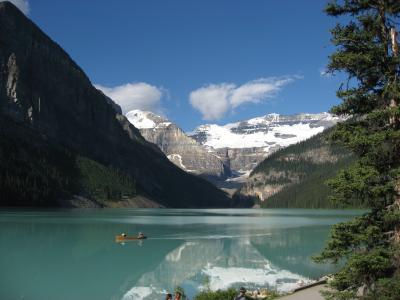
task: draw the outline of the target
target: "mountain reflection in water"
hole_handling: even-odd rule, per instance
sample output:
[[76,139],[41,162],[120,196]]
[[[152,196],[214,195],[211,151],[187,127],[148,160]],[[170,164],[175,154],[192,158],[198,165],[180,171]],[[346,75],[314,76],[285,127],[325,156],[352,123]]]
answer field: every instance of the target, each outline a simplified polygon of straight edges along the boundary
[[[163,293],[170,292],[178,285],[183,287],[191,299],[198,290],[205,287],[216,289],[244,285],[249,288],[256,287],[267,287],[285,290],[295,287],[299,281],[306,281],[332,271],[332,267],[316,265],[309,258],[321,249],[328,235],[330,225],[348,219],[359,212],[320,210],[224,210],[134,209],[74,210],[25,210],[3,209],[0,213],[0,299],[57,299],[61,300],[78,299],[163,299]],[[115,235],[124,232],[134,235],[140,231],[144,232],[149,238],[141,243],[136,241],[123,244],[115,243]]]
[[294,228],[282,230],[272,230],[270,234],[258,235],[253,237],[239,236],[226,236],[222,238],[196,239],[185,241],[175,249],[167,254],[162,262],[153,270],[144,274],[121,299],[161,299],[161,295],[173,290],[177,286],[182,286],[191,296],[203,288],[208,288],[212,290],[225,289],[231,287],[238,287],[243,285],[249,288],[263,288],[276,289],[280,291],[289,291],[301,284],[317,278],[326,272],[333,271],[331,266],[317,265],[310,260],[310,255],[319,251],[322,243],[317,237],[325,238],[327,227],[310,228],[306,231],[302,228]]

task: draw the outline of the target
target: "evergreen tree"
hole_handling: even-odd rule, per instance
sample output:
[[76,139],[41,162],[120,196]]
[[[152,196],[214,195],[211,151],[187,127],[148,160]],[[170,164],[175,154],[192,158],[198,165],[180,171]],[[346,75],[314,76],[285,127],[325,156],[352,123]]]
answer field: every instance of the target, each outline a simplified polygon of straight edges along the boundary
[[331,16],[345,16],[346,22],[337,25],[332,30],[332,41],[337,50],[330,57],[328,71],[333,73],[340,72],[347,74],[347,81],[339,89],[337,95],[342,99],[342,103],[331,110],[335,113],[352,117],[349,121],[339,125],[330,138],[333,142],[342,143],[355,153],[359,159],[329,183],[334,192],[333,199],[339,202],[346,203],[356,198],[370,208],[370,212],[349,222],[338,224],[332,230],[331,237],[322,253],[315,259],[318,261],[345,262],[344,266],[335,276],[331,284],[333,291],[326,294],[327,299],[400,299],[400,253],[399,249],[400,237],[400,129],[400,112],[399,108],[400,94],[400,63],[397,37],[400,21],[400,0],[344,0],[330,2],[326,8],[326,13]]

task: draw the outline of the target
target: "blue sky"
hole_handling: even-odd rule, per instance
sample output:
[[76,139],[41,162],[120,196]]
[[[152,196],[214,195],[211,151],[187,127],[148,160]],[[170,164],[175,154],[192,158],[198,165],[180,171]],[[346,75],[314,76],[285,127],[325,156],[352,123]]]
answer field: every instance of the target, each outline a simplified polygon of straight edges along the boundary
[[126,111],[133,108],[147,109],[162,113],[188,131],[201,124],[208,123],[222,124],[274,112],[285,114],[326,111],[338,101],[334,93],[339,85],[339,77],[320,76],[332,51],[329,29],[338,21],[327,16],[322,11],[326,1],[292,0],[123,0],[116,1],[47,0],[14,0],[24,7],[29,17],[68,52],[87,74],[93,83],[120,102]]

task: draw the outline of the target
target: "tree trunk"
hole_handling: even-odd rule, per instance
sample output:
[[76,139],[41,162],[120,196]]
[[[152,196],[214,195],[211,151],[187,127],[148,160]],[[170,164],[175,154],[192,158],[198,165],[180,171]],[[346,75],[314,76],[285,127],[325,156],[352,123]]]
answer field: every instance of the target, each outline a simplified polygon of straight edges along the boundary
[[[395,191],[394,202],[392,206],[393,210],[398,211],[400,210],[400,180],[397,180],[397,183],[395,187]],[[400,245],[400,225],[398,225],[395,227],[394,234],[394,242],[398,245]]]
[[[390,30],[391,48],[393,57],[398,57],[399,55],[399,48],[397,39],[397,35],[398,35],[396,30],[393,26]],[[389,107],[393,109],[398,107],[398,103],[397,99],[391,99],[390,102]],[[399,121],[399,119],[394,116],[390,116],[390,124],[394,126],[396,126]],[[396,84],[397,80],[397,68],[395,68],[394,73],[394,83],[392,84]]]
[[[395,267],[397,268],[397,272],[400,276],[400,224],[399,226],[400,219],[395,226],[393,235],[392,240],[396,250],[395,251],[393,259]],[[396,185],[395,187],[395,191],[396,193],[394,197],[394,202],[392,206],[392,210],[395,211],[399,211],[400,209],[400,180],[398,180]]]
[[[392,57],[399,57],[399,49],[397,37],[397,32],[394,26],[390,30],[390,34]],[[391,209],[395,211],[400,211],[400,180],[398,177],[394,190],[395,192],[393,204],[391,205]],[[393,236],[393,241],[394,245],[400,248],[400,225],[396,224],[394,229]],[[398,128],[398,125],[400,121],[398,117],[394,116],[391,116],[389,122],[394,128]],[[390,108],[395,110],[398,106],[398,102],[397,99],[392,98],[390,102]],[[399,269],[400,267],[400,252],[397,252],[394,257],[395,263]],[[397,68],[394,69],[394,84],[398,83],[397,82]]]
[[395,28],[396,27],[391,27],[390,32],[391,41],[391,45],[393,56],[397,57],[398,55],[399,50],[398,46],[397,37],[397,32]]

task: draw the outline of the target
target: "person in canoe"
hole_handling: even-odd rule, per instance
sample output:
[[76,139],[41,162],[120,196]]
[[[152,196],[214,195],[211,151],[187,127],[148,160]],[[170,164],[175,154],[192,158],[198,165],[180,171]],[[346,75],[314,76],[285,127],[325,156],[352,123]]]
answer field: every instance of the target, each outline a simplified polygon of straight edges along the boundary
[[128,236],[128,235],[124,233],[120,233],[122,234],[116,236],[116,241],[118,242],[125,241],[140,240],[140,241],[145,239],[147,238],[143,233],[139,232],[137,236]]

